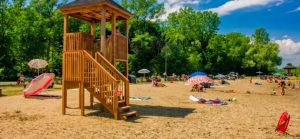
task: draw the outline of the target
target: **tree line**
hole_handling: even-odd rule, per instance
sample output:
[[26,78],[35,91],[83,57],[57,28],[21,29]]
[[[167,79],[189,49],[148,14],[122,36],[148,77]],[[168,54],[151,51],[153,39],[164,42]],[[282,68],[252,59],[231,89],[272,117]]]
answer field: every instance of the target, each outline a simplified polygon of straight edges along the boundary
[[[281,57],[279,57],[279,49],[278,45],[270,40],[267,31],[262,28],[257,28],[251,37],[237,32],[225,34],[218,34],[219,25],[221,21],[217,14],[209,11],[198,11],[188,7],[181,8],[178,12],[170,13],[166,20],[159,19],[165,14],[164,4],[158,4],[156,0],[123,0],[120,4],[134,14],[129,23],[129,73],[137,75],[138,70],[144,68],[149,69],[152,74],[161,74],[167,70],[167,73],[188,74],[194,71],[203,71],[214,74],[221,73],[225,74],[231,71],[247,74],[254,74],[259,70],[265,73],[269,73],[274,71],[276,66],[281,64]],[[59,7],[67,2],[67,0],[62,1],[54,0],[2,0],[0,7],[0,79],[4,80],[14,79],[21,74],[28,75],[36,72],[26,64],[32,59],[38,58],[47,60],[49,65],[45,70],[48,72],[54,72],[56,75],[61,76],[62,53],[63,41],[63,15],[59,12]],[[69,30],[73,32],[80,31],[85,32],[89,32],[89,25],[78,20],[71,18]],[[108,32],[112,28],[108,24],[107,28]],[[100,27],[95,30],[99,33]]]

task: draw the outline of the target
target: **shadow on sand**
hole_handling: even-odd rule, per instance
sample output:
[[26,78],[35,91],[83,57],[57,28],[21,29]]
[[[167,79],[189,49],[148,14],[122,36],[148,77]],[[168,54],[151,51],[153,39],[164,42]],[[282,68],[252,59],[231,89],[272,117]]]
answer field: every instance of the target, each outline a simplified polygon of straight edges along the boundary
[[36,95],[24,97],[27,99],[36,99],[40,100],[51,99],[61,99],[61,96],[56,95],[52,95],[44,94],[46,95],[42,94],[44,95]]
[[[173,107],[161,106],[142,105],[130,105],[132,110],[138,111],[138,116],[136,117],[132,117],[125,121],[131,122],[135,122],[135,120],[142,118],[149,118],[148,116],[168,117],[173,118],[183,118],[192,113],[196,109],[190,108]],[[93,106],[93,108],[96,111],[85,114],[88,116],[98,116],[108,118],[113,118],[112,114],[110,113],[104,108],[99,104],[98,103]],[[90,106],[88,106],[84,108],[91,109],[92,109]]]

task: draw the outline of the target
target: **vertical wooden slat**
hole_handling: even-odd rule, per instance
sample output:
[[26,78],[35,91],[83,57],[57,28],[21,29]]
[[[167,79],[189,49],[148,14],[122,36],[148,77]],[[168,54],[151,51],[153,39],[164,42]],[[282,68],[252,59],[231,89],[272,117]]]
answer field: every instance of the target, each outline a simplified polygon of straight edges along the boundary
[[112,26],[112,35],[111,48],[112,52],[111,50],[111,60],[113,61],[111,61],[113,65],[117,64],[115,63],[116,47],[116,16],[114,11],[113,11],[111,20]]
[[[63,86],[62,84],[62,114],[65,114],[66,113],[65,109],[66,111],[67,100],[66,89],[65,84],[66,86],[65,79],[65,73],[66,71],[64,70],[65,66],[64,66],[66,61],[65,60],[65,56],[63,55],[63,63],[62,61],[63,65],[62,63],[63,67],[62,66],[63,70],[63,74],[62,72],[63,75],[62,78],[63,76],[62,82]],[[65,15],[64,18],[64,45],[63,52],[64,50],[63,54],[66,51],[67,45],[67,40],[66,36],[67,38],[68,28],[68,15]]]
[[102,16],[101,19],[101,51],[104,56],[106,56],[106,53],[105,55],[106,51],[106,16],[105,18],[106,10],[105,5],[103,5],[101,15]]

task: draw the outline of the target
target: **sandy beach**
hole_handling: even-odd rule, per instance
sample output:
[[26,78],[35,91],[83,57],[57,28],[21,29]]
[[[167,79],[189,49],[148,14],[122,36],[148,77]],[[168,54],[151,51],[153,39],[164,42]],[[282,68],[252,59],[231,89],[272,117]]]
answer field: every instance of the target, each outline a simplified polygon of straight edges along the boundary
[[[78,90],[68,90],[68,104],[67,115],[61,115],[61,98],[37,98],[25,99],[22,95],[7,97],[0,97],[0,139],[20,138],[24,139],[43,138],[104,138],[202,138],[300,138],[300,92],[293,90],[287,90],[286,96],[282,96],[272,95],[272,91],[275,85],[261,80],[255,80],[252,82],[259,82],[263,85],[248,84],[248,80],[237,80],[235,81],[230,81],[230,85],[223,87],[217,87],[208,89],[206,93],[190,92],[191,87],[182,82],[166,83],[167,87],[161,88],[155,88],[148,84],[144,84],[130,85],[130,90],[131,96],[147,96],[152,98],[146,101],[131,100],[131,108],[138,111],[139,116],[126,121],[124,120],[114,120],[110,113],[102,109],[96,101],[92,110],[89,106],[89,95],[86,91],[86,116],[80,116],[80,111],[78,108]],[[218,98],[225,100],[235,97],[238,100],[234,102],[228,102],[228,105],[216,106],[205,104],[199,104],[188,99],[190,95],[198,96],[210,99]],[[279,134],[274,131],[280,115],[285,111],[289,112],[291,116],[291,120],[286,135]],[[52,92],[49,94],[61,95],[61,92]]]

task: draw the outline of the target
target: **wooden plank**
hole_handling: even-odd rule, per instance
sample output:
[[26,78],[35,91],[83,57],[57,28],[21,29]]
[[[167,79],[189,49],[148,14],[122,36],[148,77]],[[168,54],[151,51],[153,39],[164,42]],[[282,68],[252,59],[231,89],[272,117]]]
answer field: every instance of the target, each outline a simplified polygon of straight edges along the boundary
[[111,24],[112,22],[112,39],[111,44],[112,48],[111,46],[112,50],[111,55],[112,61],[112,65],[116,66],[114,65],[116,64],[115,62],[116,48],[116,32],[117,34],[116,29],[116,17],[114,12],[112,15]]
[[101,22],[101,51],[104,56],[106,56],[106,53],[105,55],[106,51],[106,20],[105,16],[104,16],[106,12],[105,7],[103,7],[101,15],[102,15]]
[[78,13],[76,12],[81,11],[89,10],[87,11],[96,10],[100,10],[100,9],[102,5],[102,3],[94,3],[92,4],[88,4],[75,6],[63,8],[60,8],[60,10],[63,14],[67,15],[66,14]]
[[90,19],[79,15],[77,14],[70,14],[70,16],[74,17],[81,20],[89,22],[90,22],[94,21]]

